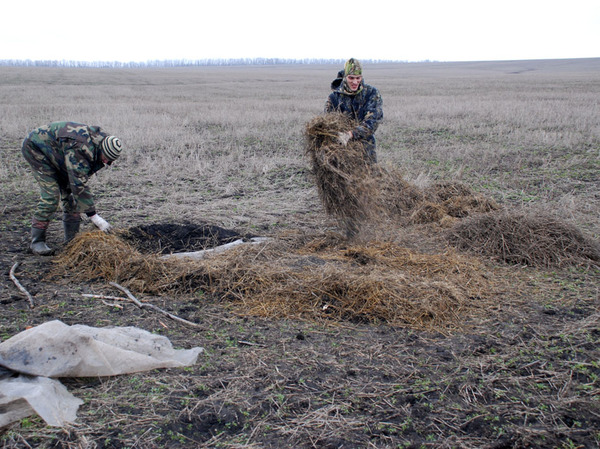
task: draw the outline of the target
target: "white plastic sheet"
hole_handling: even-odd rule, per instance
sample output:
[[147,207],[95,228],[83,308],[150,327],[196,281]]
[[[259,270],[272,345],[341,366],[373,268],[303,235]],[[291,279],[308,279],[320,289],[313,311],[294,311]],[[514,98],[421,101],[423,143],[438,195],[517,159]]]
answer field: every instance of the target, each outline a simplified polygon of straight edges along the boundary
[[195,348],[187,350],[175,350],[166,337],[153,334],[135,327],[94,328],[82,325],[69,326],[57,320],[24,331],[0,344],[0,364],[14,371],[24,374],[49,377],[85,377],[118,375],[161,368],[188,366],[194,364],[203,348]]
[[74,420],[80,401],[72,396],[59,382],[47,378],[111,376],[162,368],[183,367],[195,364],[198,356],[204,351],[199,347],[186,350],[175,350],[168,339],[135,327],[120,327],[98,328],[81,325],[69,326],[57,320],[48,322],[20,333],[0,344],[0,366],[27,376],[9,377],[0,380],[0,427],[35,412],[39,414],[48,424],[61,426]]
[[272,239],[265,237],[254,237],[247,241],[243,239],[239,239],[229,243],[204,250],[189,252],[172,253],[161,257],[163,259],[169,259],[173,258],[178,259],[185,258],[189,258],[198,260],[203,259],[208,255],[221,253],[240,245],[251,245],[263,243]]
[[75,420],[78,407],[84,402],[69,393],[65,387],[57,380],[43,377],[34,377],[19,375],[19,377],[0,379],[0,428],[35,413],[39,415],[48,425],[62,427]]

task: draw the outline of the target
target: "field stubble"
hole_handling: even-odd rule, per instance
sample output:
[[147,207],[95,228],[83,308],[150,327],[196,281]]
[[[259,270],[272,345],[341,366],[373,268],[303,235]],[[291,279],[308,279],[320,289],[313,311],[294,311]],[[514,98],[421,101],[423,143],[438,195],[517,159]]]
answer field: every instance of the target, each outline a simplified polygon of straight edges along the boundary
[[[150,296],[145,299],[202,324],[202,331],[192,330],[132,307],[117,309],[81,297],[81,293],[109,291],[102,278],[83,282],[67,274],[60,279],[48,277],[49,266],[26,252],[29,220],[36,201],[36,187],[20,154],[20,143],[28,131],[49,121],[66,119],[99,125],[124,139],[127,149],[120,161],[91,179],[100,212],[118,228],[161,222],[202,222],[273,237],[288,232],[319,236],[337,232],[337,222],[323,212],[305,155],[304,125],[321,111],[338,66],[273,66],[118,70],[2,67],[0,82],[0,232],[2,236],[2,339],[49,319],[92,325],[134,325],[166,335],[181,347],[204,346],[208,354],[196,367],[103,379],[66,379],[69,390],[86,401],[73,428],[51,429],[34,416],[6,429],[0,437],[2,447],[240,447],[344,447],[591,448],[600,445],[600,377],[598,267],[542,268],[505,266],[483,259],[494,285],[494,296],[456,326],[425,330],[379,323],[274,319],[242,314],[225,301],[215,301],[205,292]],[[438,181],[457,181],[513,210],[550,212],[571,222],[597,241],[600,235],[600,66],[600,60],[374,65],[365,67],[365,81],[378,87],[383,95],[385,120],[377,132],[380,164],[400,170],[406,181],[422,188]],[[384,239],[431,255],[441,250],[438,228],[426,225],[386,228]],[[24,261],[18,274],[40,305],[30,311],[7,277],[15,261]],[[50,230],[50,244],[58,246],[62,235],[57,221]]]

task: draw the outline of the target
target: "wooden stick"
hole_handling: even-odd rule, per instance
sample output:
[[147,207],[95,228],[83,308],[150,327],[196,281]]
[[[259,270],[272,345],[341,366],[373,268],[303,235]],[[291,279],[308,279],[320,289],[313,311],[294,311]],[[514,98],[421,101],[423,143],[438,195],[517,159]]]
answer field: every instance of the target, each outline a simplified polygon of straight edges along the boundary
[[242,345],[251,346],[265,347],[265,345],[263,344],[255,343],[247,341],[242,340],[238,340],[238,344]]
[[125,301],[129,301],[129,298],[113,296],[104,295],[96,294],[82,294],[83,297],[86,297],[99,299],[114,300]]
[[149,308],[159,312],[171,319],[196,328],[201,327],[200,325],[184,319],[170,313],[150,303],[143,303],[138,300],[128,289],[114,282],[109,282],[109,284],[124,292],[131,301],[140,308]]
[[32,296],[22,285],[18,280],[15,275],[15,271],[20,264],[20,262],[16,262],[12,267],[9,274],[11,279],[20,291],[24,294],[25,294],[29,301],[29,305],[32,310],[34,307],[34,300]]
[[115,307],[121,309],[123,309],[123,306],[121,304],[115,303],[110,303],[104,300],[102,300],[102,303],[106,305],[111,307]]

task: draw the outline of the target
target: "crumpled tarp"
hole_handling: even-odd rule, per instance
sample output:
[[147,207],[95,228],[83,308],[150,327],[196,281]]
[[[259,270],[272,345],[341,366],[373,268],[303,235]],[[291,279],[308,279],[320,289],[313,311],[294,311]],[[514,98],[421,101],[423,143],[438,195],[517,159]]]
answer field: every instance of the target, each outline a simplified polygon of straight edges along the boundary
[[75,397],[57,380],[44,377],[20,375],[16,377],[11,377],[0,380],[0,428],[36,413],[43,418],[48,425],[60,427],[75,420],[79,405],[83,404],[82,400]]
[[0,382],[0,427],[20,419],[34,412],[39,414],[49,425],[60,426],[73,421],[78,407],[82,402],[74,397],[57,381],[47,378],[111,376],[163,368],[181,367],[193,365],[204,348],[198,347],[186,350],[175,350],[167,338],[135,327],[119,327],[97,328],[81,325],[68,326],[60,321],[54,320],[24,331],[0,344],[0,366],[21,375],[15,378],[4,375]]
[[26,330],[0,344],[0,365],[22,374],[50,377],[86,377],[118,375],[161,368],[189,366],[195,362],[202,349],[174,350],[168,338],[134,327],[121,327],[95,328],[82,325],[68,326],[57,319]]

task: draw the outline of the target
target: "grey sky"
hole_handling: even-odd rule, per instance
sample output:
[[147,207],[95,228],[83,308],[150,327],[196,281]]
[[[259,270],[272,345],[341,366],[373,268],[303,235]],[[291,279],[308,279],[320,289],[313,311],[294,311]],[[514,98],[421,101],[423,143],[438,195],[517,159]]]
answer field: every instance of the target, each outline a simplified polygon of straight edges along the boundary
[[600,57],[600,0],[573,0],[569,2],[548,0],[511,0],[495,1],[473,0],[432,0],[408,1],[372,0],[328,2],[324,0],[309,0],[290,2],[278,0],[249,0],[208,1],[172,0],[160,3],[134,0],[106,0],[95,2],[22,0],[5,2],[2,7],[3,25],[0,29],[0,59],[13,59],[141,61],[169,59],[242,58],[332,58],[387,59],[405,61],[420,61],[424,60],[455,61]]

